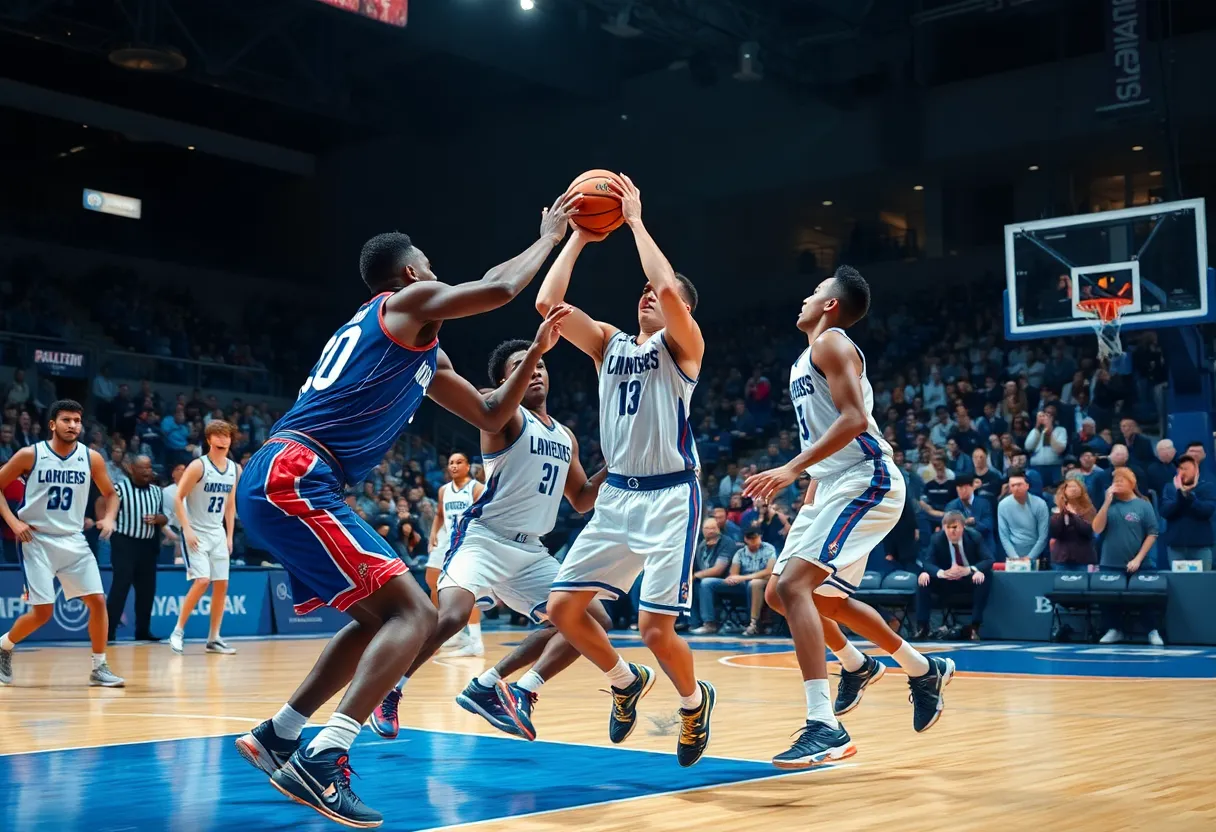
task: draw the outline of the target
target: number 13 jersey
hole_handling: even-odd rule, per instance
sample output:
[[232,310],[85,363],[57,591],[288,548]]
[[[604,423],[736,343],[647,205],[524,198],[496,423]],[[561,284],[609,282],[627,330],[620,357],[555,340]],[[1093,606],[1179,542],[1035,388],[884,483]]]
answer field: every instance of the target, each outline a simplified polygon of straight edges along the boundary
[[292,431],[304,434],[325,446],[342,467],[346,483],[357,484],[376,466],[420,406],[436,368],[438,339],[419,349],[396,342],[384,326],[384,305],[392,293],[385,292],[368,301],[330,339],[292,407],[274,427],[272,433]]
[[665,330],[661,330],[640,346],[633,336],[619,332],[612,337],[605,348],[599,379],[600,430],[602,452],[610,473],[633,477],[655,476],[699,469],[699,460],[689,418],[691,399],[697,381],[686,376],[677,363],[666,339]]
[[91,482],[91,470],[88,449],[84,444],[77,442],[74,449],[65,457],[61,457],[44,441],[34,445],[35,462],[28,475],[24,499],[17,513],[19,519],[35,529],[38,534],[57,536],[82,533]]

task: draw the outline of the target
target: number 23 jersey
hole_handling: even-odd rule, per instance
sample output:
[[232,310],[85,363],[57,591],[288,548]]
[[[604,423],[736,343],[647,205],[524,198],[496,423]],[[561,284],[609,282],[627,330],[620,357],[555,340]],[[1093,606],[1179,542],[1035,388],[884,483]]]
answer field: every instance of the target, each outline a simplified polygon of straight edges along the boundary
[[77,441],[74,450],[65,457],[61,457],[50,448],[47,442],[40,442],[34,445],[35,462],[28,475],[24,499],[17,513],[19,518],[42,535],[69,535],[82,533],[91,482],[91,470],[88,447]]
[[292,407],[274,427],[272,433],[297,430],[324,445],[341,465],[347,484],[360,483],[381,459],[420,406],[435,371],[439,339],[420,349],[395,342],[384,324],[384,304],[392,295],[386,291],[367,302],[328,341]]
[[692,429],[688,419],[696,380],[687,377],[679,367],[667,342],[664,329],[640,345],[633,336],[618,331],[605,348],[599,379],[600,441],[607,468],[611,473],[635,477],[654,476],[699,469],[699,462]]

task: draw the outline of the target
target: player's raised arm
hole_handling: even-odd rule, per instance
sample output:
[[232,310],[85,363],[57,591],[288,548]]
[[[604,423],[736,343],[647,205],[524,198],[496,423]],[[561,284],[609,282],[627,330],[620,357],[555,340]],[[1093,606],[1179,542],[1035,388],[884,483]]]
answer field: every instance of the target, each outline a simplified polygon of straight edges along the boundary
[[541,356],[555,346],[560,337],[563,323],[570,313],[570,306],[560,305],[553,308],[542,323],[523,360],[500,387],[484,395],[455,371],[449,359],[442,350],[438,353],[436,371],[426,395],[451,412],[483,431],[490,433],[498,433],[518,411]]
[[756,474],[747,479],[743,493],[746,498],[760,496],[770,499],[779,491],[790,484],[807,468],[828,458],[842,449],[866,430],[868,419],[860,379],[861,368],[857,350],[849,339],[838,332],[833,331],[822,334],[812,347],[815,364],[822,370],[827,379],[830,393],[839,415],[827,430],[809,447],[784,466]]
[[108,541],[113,533],[119,506],[119,497],[108,474],[104,459],[97,451],[89,450],[91,476],[94,484],[98,488],[105,506],[103,516],[95,522],[101,539]]
[[627,175],[620,174],[621,184],[610,183],[609,187],[621,198],[622,214],[633,233],[644,273],[654,290],[665,320],[668,343],[678,361],[691,363],[699,371],[705,348],[704,339],[675,271],[642,223],[640,192]]
[[[589,242],[602,241],[606,235],[585,231],[576,226],[572,234],[545,276],[536,301],[536,309],[542,316],[547,315],[553,307],[564,302],[574,264],[585,245]],[[617,331],[615,327],[595,320],[578,308],[572,307],[572,311],[563,326],[563,334],[565,338],[594,360],[598,366],[607,343]]]
[[[386,301],[386,324],[396,336],[398,327],[417,330],[419,322],[434,322],[471,316],[499,308],[513,299],[529,284],[552,250],[565,236],[569,219],[575,213],[582,198],[580,194],[565,194],[558,197],[550,208],[543,210],[539,238],[521,254],[489,270],[480,280],[451,285],[432,280],[418,281],[396,293]],[[396,322],[392,319],[400,314],[411,321]]]
[[572,441],[570,466],[564,488],[564,496],[577,513],[584,514],[593,508],[600,488],[608,473],[606,465],[588,479],[579,456],[579,446],[573,432],[562,426]]
[[[0,492],[19,477],[26,476],[32,470],[35,458],[35,446],[27,446],[17,451],[0,469]],[[18,540],[29,543],[32,539],[32,528],[19,519],[9,506],[7,501],[0,496],[0,515]]]

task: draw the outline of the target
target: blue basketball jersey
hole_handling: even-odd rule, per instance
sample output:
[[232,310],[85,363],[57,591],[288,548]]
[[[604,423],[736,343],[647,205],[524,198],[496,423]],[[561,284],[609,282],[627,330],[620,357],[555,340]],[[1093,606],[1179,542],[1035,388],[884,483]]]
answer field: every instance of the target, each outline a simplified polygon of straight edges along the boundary
[[348,484],[360,483],[381,459],[420,406],[436,368],[438,340],[423,348],[411,348],[394,341],[383,324],[383,305],[392,293],[382,293],[363,305],[347,323],[340,327],[327,343],[292,408],[275,424],[272,433],[291,431],[302,433],[324,446],[337,461]]

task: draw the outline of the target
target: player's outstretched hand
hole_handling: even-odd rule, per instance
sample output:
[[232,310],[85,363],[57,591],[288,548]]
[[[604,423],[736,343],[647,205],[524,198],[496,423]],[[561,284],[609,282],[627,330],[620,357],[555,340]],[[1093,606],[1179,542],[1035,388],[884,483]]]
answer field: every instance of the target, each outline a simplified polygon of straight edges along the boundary
[[622,215],[627,224],[632,224],[641,220],[642,209],[641,204],[640,191],[627,175],[619,173],[620,183],[610,181],[608,185],[610,190],[620,198]]
[[107,518],[103,518],[96,521],[96,527],[99,531],[99,535],[102,540],[109,540],[114,532],[114,520]]
[[534,344],[540,347],[542,353],[546,353],[552,349],[560,339],[562,322],[574,309],[567,304],[562,303],[553,306],[540,326],[534,339]]
[[761,497],[767,500],[773,499],[778,492],[787,487],[796,480],[799,474],[787,466],[780,466],[748,477],[743,488],[743,497]]
[[540,237],[551,237],[555,245],[561,242],[565,235],[571,217],[577,214],[583,199],[582,194],[575,192],[568,192],[561,195],[556,199],[551,207],[542,209],[542,218],[540,228]]

